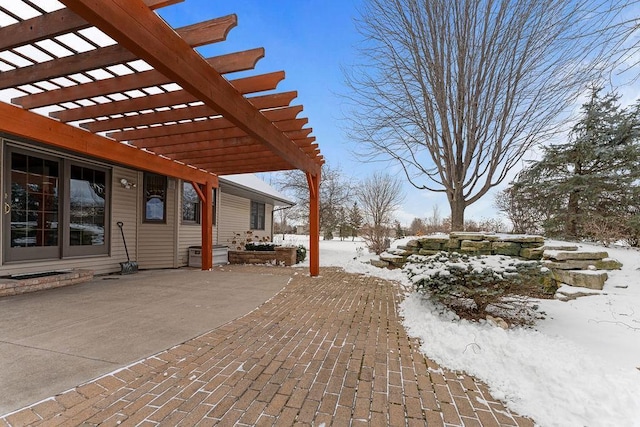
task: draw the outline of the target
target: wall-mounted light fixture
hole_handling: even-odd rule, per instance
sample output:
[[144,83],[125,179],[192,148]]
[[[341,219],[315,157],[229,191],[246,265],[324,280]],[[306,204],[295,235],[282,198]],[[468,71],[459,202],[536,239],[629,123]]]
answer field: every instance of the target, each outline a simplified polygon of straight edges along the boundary
[[127,180],[128,179],[122,178],[120,180],[120,184],[121,184],[123,188],[129,189],[132,188],[136,188],[136,184]]

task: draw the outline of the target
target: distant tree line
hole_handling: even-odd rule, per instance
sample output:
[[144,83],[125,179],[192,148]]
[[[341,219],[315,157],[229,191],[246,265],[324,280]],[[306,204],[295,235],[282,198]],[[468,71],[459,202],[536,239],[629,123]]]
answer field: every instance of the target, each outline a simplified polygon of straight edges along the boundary
[[[402,184],[400,180],[385,173],[376,172],[360,181],[356,181],[346,175],[338,168],[325,164],[322,169],[322,178],[320,184],[320,229],[325,241],[337,237],[341,239],[362,237],[371,251],[379,254],[386,248],[395,226],[394,212],[403,200]],[[281,173],[275,185],[291,197],[298,203],[286,213],[288,223],[293,221],[303,224],[307,223],[309,208],[309,192],[306,180],[302,172],[294,170]],[[284,228],[281,221],[280,228]]]

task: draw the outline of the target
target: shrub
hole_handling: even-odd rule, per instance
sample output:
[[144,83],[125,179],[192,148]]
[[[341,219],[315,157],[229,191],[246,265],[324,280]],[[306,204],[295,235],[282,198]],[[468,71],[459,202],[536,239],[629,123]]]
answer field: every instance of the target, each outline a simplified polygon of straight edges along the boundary
[[274,251],[277,245],[272,243],[252,243],[254,242],[245,244],[245,250],[250,251]]
[[306,258],[307,250],[303,245],[299,245],[296,249],[296,263],[298,263],[303,262]]
[[[555,293],[556,287],[549,270],[538,261],[523,261],[504,256],[481,256],[475,257],[453,253],[442,252],[431,256],[411,255],[403,269],[414,284],[416,291],[426,295],[430,298],[447,306],[460,316],[471,319],[485,318],[488,313],[495,313],[497,307],[508,310],[505,304],[506,297],[520,296],[549,297]],[[522,298],[510,298],[509,301],[522,301]],[[518,319],[511,319],[514,323]]]

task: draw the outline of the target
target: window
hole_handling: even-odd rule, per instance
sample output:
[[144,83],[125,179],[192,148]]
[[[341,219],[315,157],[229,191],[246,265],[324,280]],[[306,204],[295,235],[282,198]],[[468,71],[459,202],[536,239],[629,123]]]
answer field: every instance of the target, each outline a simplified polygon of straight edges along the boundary
[[199,224],[201,216],[200,211],[200,199],[193,186],[190,182],[183,182],[182,203],[182,222],[186,224]]
[[149,173],[145,173],[144,178],[144,222],[157,223],[166,223],[166,206],[167,184],[167,177],[162,175],[153,174]]
[[[60,164],[58,159],[46,158],[20,152],[12,152],[10,156],[10,201],[5,201],[10,208],[11,216],[10,227],[10,248],[38,248],[48,255],[54,255],[58,252],[59,238],[58,226],[60,183]],[[44,248],[54,248],[48,251]]]
[[[85,254],[89,247],[106,247],[105,233],[106,219],[105,215],[107,182],[107,175],[106,171],[89,167],[71,164],[69,172],[69,230],[66,232],[68,236],[68,243],[71,248],[78,247],[77,255]],[[99,248],[96,252],[105,252]]]
[[265,204],[257,202],[251,201],[250,225],[250,229],[257,230],[265,230]]

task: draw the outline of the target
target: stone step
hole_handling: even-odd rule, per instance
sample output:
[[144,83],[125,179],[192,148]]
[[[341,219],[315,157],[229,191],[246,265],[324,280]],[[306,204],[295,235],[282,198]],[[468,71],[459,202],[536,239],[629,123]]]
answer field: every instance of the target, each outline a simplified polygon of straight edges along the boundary
[[545,260],[545,266],[551,269],[568,270],[585,270],[589,269],[606,270],[616,270],[621,269],[622,265],[621,263],[614,259],[608,258],[600,260],[573,260],[559,261]]
[[589,289],[602,290],[605,282],[608,277],[607,273],[603,271],[575,270],[552,270],[554,280],[564,283],[571,286],[587,288]]
[[548,259],[553,259],[558,261],[575,260],[599,260],[610,257],[606,251],[566,251],[548,250],[543,251],[543,258]]

